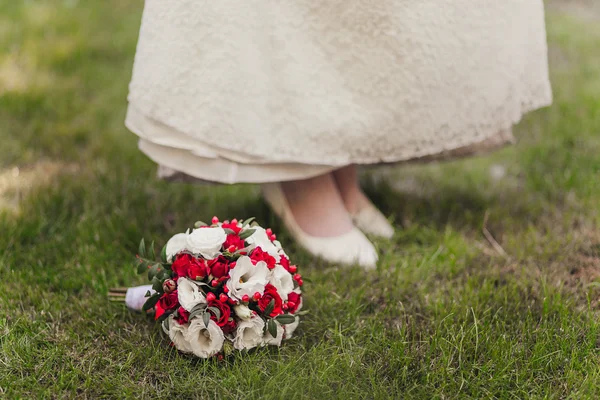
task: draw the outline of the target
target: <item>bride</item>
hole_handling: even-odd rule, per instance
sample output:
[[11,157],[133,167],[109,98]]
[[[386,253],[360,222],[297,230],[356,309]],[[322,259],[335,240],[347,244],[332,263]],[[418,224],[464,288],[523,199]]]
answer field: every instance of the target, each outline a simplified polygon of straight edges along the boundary
[[325,1],[309,0],[172,0],[146,0],[128,100],[126,126],[139,137],[139,149],[159,165],[159,176],[168,179],[183,175],[200,180],[230,184],[244,182],[261,183],[265,200],[281,218],[292,236],[311,253],[333,262],[374,268],[378,254],[366,235],[390,238],[395,229],[362,192],[357,179],[357,166],[462,156],[512,143],[511,128],[525,113],[551,103],[542,0],[481,0],[475,3],[467,0],[335,0]]

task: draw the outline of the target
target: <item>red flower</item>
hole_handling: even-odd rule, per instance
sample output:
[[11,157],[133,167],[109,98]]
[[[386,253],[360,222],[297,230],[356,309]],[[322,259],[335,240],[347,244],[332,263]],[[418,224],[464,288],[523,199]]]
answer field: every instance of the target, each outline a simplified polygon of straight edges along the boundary
[[281,255],[280,258],[280,264],[287,270],[289,270],[290,264],[290,262],[288,258],[283,255]]
[[226,334],[232,332],[236,329],[237,325],[234,319],[232,318],[230,318],[225,325],[221,327],[222,331]]
[[226,277],[230,270],[230,263],[224,256],[220,256],[215,259],[209,261],[208,264],[210,269],[210,273],[216,278],[221,278]]
[[166,293],[161,296],[159,300],[155,306],[155,319],[157,319],[167,311],[171,310],[179,306],[178,300],[178,296],[177,291],[168,294]]
[[282,300],[275,287],[271,284],[267,284],[265,288],[264,292],[261,298],[258,303],[259,308],[264,312],[267,307],[272,300],[274,300],[274,307],[272,311],[269,316],[272,317],[276,316],[282,313]]
[[226,240],[223,245],[224,250],[225,249],[229,249],[231,246],[235,247],[235,251],[242,249],[245,247],[245,243],[243,239],[242,239],[236,234],[231,234],[227,236]]
[[217,325],[223,329],[228,323],[231,315],[231,310],[229,306],[225,303],[219,301],[219,300],[215,299],[207,303],[209,307],[214,307],[220,310],[220,315],[218,320],[215,314],[211,311],[211,319],[217,323]]
[[255,266],[258,262],[263,261],[265,261],[269,269],[273,269],[276,265],[276,261],[274,257],[269,254],[265,252],[259,247],[256,247],[252,252],[250,256],[250,258]]
[[179,309],[177,311],[178,316],[174,319],[181,325],[188,323],[190,313],[183,308],[184,307],[179,307]]
[[[292,314],[296,312],[301,302],[301,294],[295,293],[296,292],[292,292],[288,294],[288,300],[287,298],[288,304],[288,312]],[[293,306],[290,305],[293,303]]]
[[209,269],[207,265],[206,260],[197,258],[193,258],[190,263],[188,267],[188,276],[193,280],[197,280],[198,278],[202,279],[206,277],[209,273]]
[[173,271],[174,275],[173,279],[176,281],[178,277],[187,277],[188,273],[189,265],[193,256],[184,253],[177,256],[171,267],[172,271]]
[[223,223],[221,227],[224,229],[230,229],[234,231],[236,235],[243,229],[237,226],[237,220],[236,223],[230,222],[232,223]]
[[205,278],[208,274],[208,268],[205,260],[203,259],[197,258],[189,254],[184,254],[179,255],[173,263],[171,268],[174,274],[173,280],[176,280],[180,277],[189,277],[194,280],[197,278]]
[[164,314],[165,310],[161,307],[159,303],[157,303],[154,307],[155,313],[154,317],[156,321],[161,316]]

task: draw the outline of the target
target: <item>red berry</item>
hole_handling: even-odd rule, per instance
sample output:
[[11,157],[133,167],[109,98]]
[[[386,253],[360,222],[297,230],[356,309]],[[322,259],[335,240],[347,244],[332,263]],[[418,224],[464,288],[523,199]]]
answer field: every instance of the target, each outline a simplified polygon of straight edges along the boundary
[[289,308],[288,304],[286,303],[285,302],[282,306],[282,309],[285,311],[287,311]]
[[297,269],[297,266],[293,265],[289,267],[289,272],[293,274],[296,273]]
[[303,286],[303,280],[301,279],[297,281],[299,286]]
[[289,308],[293,308],[295,307],[295,303],[293,301],[289,301],[288,303],[287,301],[287,305]]
[[302,276],[299,274],[295,274],[293,277],[293,279],[297,281],[301,280]]
[[212,224],[217,224],[219,221],[218,217],[214,216],[213,215],[212,222],[211,220]]
[[[249,254],[245,251],[238,253],[241,255],[245,255]],[[234,267],[229,267],[232,268]]]
[[236,262],[233,262],[229,264],[230,270],[234,269],[236,265]]
[[209,292],[206,297],[206,300],[209,302],[215,301],[216,299],[216,297],[214,293],[210,292]]
[[236,303],[236,301],[232,298],[228,298],[228,300],[227,300],[230,305],[235,305]]
[[236,250],[236,246],[232,245],[228,247],[227,251],[230,253],[234,253]]
[[227,292],[228,294],[229,290],[227,286],[223,286],[223,290],[226,294]]
[[270,236],[270,240],[273,241],[277,240],[276,239],[276,235],[274,234]]
[[231,224],[236,225],[237,225],[238,221],[238,220],[234,218],[234,219],[231,220]]
[[222,361],[224,358],[223,354],[218,354],[217,358],[218,358],[219,361]]
[[219,297],[220,302],[225,302],[229,299],[227,295],[223,294],[222,293]]
[[219,283],[217,279],[213,279],[211,282],[211,286],[215,287],[218,286]]
[[250,298],[248,295],[244,295],[242,298],[242,301],[245,302],[249,302]]
[[265,231],[267,235],[268,236],[270,237],[273,233],[271,229],[272,228],[267,228],[269,229],[265,229],[267,230]]
[[255,294],[254,292],[253,299],[257,301],[262,297],[260,293],[258,292],[256,292]]

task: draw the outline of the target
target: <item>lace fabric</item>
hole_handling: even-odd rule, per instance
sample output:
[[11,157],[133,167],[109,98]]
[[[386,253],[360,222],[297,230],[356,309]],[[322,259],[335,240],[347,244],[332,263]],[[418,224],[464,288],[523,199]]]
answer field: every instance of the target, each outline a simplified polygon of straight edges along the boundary
[[[238,181],[260,181],[302,176],[303,166],[307,175],[350,164],[373,164],[463,155],[483,144],[499,145],[511,141],[510,130],[526,112],[550,104],[552,98],[548,74],[543,2],[539,0],[481,0],[475,4],[468,0],[381,0],[376,2],[361,0],[295,1],[261,0],[207,2],[194,0],[146,0],[129,95],[130,108],[127,125],[142,138],[140,147],[163,166],[201,179],[232,183]],[[216,168],[198,172],[207,161],[221,160],[230,166],[225,175]],[[183,165],[172,157],[183,152],[194,160]],[[289,174],[291,165],[300,171]],[[289,172],[281,173],[282,164]]]

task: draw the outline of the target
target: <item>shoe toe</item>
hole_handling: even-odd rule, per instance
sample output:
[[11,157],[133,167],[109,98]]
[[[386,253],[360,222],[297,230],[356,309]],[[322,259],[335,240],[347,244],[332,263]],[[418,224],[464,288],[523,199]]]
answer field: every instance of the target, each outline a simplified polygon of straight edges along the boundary
[[366,270],[368,270],[376,268],[378,257],[377,251],[374,246],[364,234],[359,230],[355,228],[353,237],[351,241],[349,241],[348,246],[350,250],[351,263],[357,264]]
[[375,269],[377,265],[378,257],[377,251],[371,243],[367,243],[370,244],[361,250],[358,257],[358,263],[363,269],[368,270]]
[[385,238],[386,239],[391,239],[395,232],[393,227],[382,213],[373,205],[369,205],[357,213],[353,215],[353,220],[356,226],[365,233],[371,235]]

